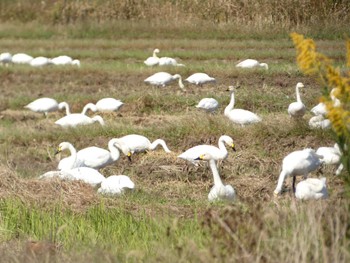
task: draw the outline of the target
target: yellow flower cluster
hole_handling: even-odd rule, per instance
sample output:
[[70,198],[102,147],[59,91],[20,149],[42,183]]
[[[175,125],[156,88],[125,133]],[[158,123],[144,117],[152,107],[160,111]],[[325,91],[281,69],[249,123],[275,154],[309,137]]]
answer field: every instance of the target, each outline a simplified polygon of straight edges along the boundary
[[[329,114],[327,116],[332,123],[333,130],[335,131],[340,141],[341,141],[349,145],[350,139],[350,80],[349,76],[342,76],[339,69],[334,67],[331,60],[322,54],[318,53],[316,50],[316,45],[312,39],[305,39],[304,36],[296,33],[292,33],[290,35],[297,50],[297,62],[300,69],[306,74],[318,75],[319,76],[323,86],[327,87],[326,91],[327,91],[321,99],[325,104]],[[347,65],[350,66],[350,39],[347,42]]]

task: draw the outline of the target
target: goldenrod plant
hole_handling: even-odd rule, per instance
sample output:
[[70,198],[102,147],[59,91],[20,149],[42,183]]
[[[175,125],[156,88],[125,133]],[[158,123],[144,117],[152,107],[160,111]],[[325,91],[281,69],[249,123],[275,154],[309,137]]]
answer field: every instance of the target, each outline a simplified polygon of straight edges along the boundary
[[[348,148],[346,145],[350,145],[350,79],[350,72],[349,68],[341,71],[339,67],[335,67],[333,61],[326,56],[316,51],[316,43],[311,39],[304,38],[303,35],[296,33],[291,33],[290,35],[293,41],[297,51],[297,63],[302,72],[309,75],[313,75],[319,77],[320,83],[324,88],[323,95],[320,99],[326,106],[328,112],[327,116],[331,122],[336,139],[343,152],[343,163],[349,175],[350,173],[350,156]],[[346,67],[350,67],[350,40],[348,39],[346,43],[347,53]],[[350,182],[350,178],[347,176],[348,182]]]

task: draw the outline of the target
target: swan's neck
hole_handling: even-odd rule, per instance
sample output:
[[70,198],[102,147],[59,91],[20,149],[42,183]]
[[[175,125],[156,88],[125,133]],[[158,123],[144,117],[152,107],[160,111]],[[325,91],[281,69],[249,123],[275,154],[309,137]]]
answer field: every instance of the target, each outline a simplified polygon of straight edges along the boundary
[[71,145],[69,145],[69,150],[71,154],[70,158],[70,162],[68,166],[67,165],[67,170],[71,170],[71,169],[75,168],[75,164],[77,160],[77,152],[75,148]]
[[209,161],[209,165],[212,171],[214,181],[214,185],[217,186],[223,186],[223,184],[219,174],[217,166],[214,159],[210,159]]
[[65,108],[66,112],[66,115],[70,115],[71,114],[70,109],[68,103],[64,102],[62,102],[59,104],[59,108],[60,110],[64,108]]
[[296,92],[297,102],[302,102],[301,99],[299,91],[299,87],[297,84],[296,88]]
[[105,124],[104,122],[102,118],[103,117],[97,116],[96,116],[91,119],[95,122],[99,122],[103,127]]
[[171,152],[167,146],[164,140],[160,139],[158,139],[154,141],[150,146],[150,150],[154,150],[158,145],[161,145],[163,148],[165,152],[169,153]]
[[85,115],[86,115],[86,114],[89,109],[94,112],[95,112],[95,107],[94,107],[95,105],[91,103],[89,103],[85,105],[81,113]]
[[159,53],[154,50],[153,52],[153,56],[154,58],[158,58],[157,53]]
[[230,97],[230,102],[226,108],[225,107],[224,114],[227,115],[228,115],[233,108],[234,108],[235,100],[234,96],[234,92],[232,90]]
[[276,189],[275,189],[274,193],[279,194],[282,190],[283,184],[285,180],[287,173],[283,170],[282,170],[279,176],[279,177]]
[[118,160],[120,156],[120,153],[117,147],[114,144],[118,141],[115,139],[111,139],[113,140],[110,140],[108,144],[108,148],[111,154],[111,157],[113,160],[114,161]]
[[218,144],[218,148],[219,146],[220,151],[223,156],[222,156],[223,158],[227,156],[228,154],[228,152],[223,139],[220,138]]

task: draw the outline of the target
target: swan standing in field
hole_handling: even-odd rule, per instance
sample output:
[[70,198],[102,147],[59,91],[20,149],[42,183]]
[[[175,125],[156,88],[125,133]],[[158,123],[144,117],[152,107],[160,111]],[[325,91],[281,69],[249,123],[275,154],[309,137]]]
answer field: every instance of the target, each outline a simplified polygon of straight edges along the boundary
[[144,62],[144,64],[146,64],[148,66],[153,66],[158,65],[159,61],[159,56],[158,58],[157,53],[161,52],[159,50],[159,49],[156,48],[155,50],[154,48],[153,55],[152,57],[148,57]]
[[12,63],[17,64],[29,64],[33,58],[33,57],[23,53],[18,53],[12,56]]
[[12,55],[10,53],[6,52],[7,53],[1,53],[0,56],[0,63],[3,65],[8,66],[11,62],[12,64]]
[[292,186],[293,188],[293,192],[295,192],[295,180],[297,175],[302,175],[306,179],[309,173],[315,170],[320,167],[323,156],[319,155],[312,149],[307,148],[302,150],[296,151],[290,153],[283,159],[282,166],[282,170],[279,176],[278,183],[276,189],[274,190],[274,194],[277,195],[281,193],[284,181],[288,177],[293,177],[293,182]]
[[151,143],[149,139],[147,137],[140,135],[135,134],[131,134],[116,139],[116,144],[123,153],[129,157],[130,157],[130,155],[138,152],[151,151],[155,150],[159,144],[160,145],[161,145],[166,153],[170,153],[171,152],[167,146],[164,140],[160,139],[158,139]]
[[219,106],[219,102],[213,98],[203,98],[196,106],[196,108],[202,109],[208,112],[212,112],[216,111]]
[[338,175],[342,172],[343,168],[342,159],[342,153],[337,143],[332,147],[320,147],[316,150],[316,154],[321,155],[323,156],[322,163],[326,164],[327,165],[333,165],[337,166],[337,170],[336,170],[335,174]]
[[64,55],[62,55],[51,59],[51,62],[55,65],[75,65],[79,67],[80,67],[80,61],[78,59],[74,59],[74,61],[71,57]]
[[243,68],[256,68],[261,67],[266,69],[267,71],[268,69],[268,64],[266,63],[260,63],[259,61],[252,59],[247,59],[237,64],[236,67]]
[[53,64],[51,60],[51,59],[44,57],[40,56],[40,57],[33,58],[30,62],[29,65],[33,67],[41,67],[51,65]]
[[216,79],[212,77],[205,73],[194,73],[185,80],[186,81],[192,84],[193,84],[197,85],[202,86],[203,84],[216,82]]
[[215,201],[219,200],[232,202],[235,198],[235,193],[234,188],[230,185],[224,185],[220,177],[217,166],[215,161],[215,157],[208,153],[206,153],[201,155],[197,158],[195,158],[195,160],[199,160],[208,161],[213,175],[214,185],[211,189],[208,195],[208,200],[211,201]]
[[83,109],[82,114],[86,114],[87,110],[89,110],[89,109],[94,112],[99,111],[116,111],[120,109],[124,104],[124,103],[119,100],[112,98],[104,98],[100,100],[95,104],[91,103],[86,104]]
[[176,59],[168,57],[163,57],[159,58],[159,66],[182,66],[182,67],[186,65],[178,63],[177,63]]
[[180,81],[178,81],[179,87],[183,90],[185,88],[180,75],[178,74],[172,75],[166,72],[160,72],[156,73],[144,80],[146,83],[157,86],[161,86],[164,87],[172,82],[177,79]]
[[322,115],[318,115],[310,118],[309,123],[309,127],[312,129],[322,129],[326,130],[331,128],[332,126],[331,121],[328,119],[324,119],[326,118]]
[[254,113],[250,111],[242,109],[234,109],[235,99],[233,86],[230,86],[229,89],[231,93],[231,97],[230,102],[224,111],[224,115],[230,119],[233,122],[242,126],[244,126],[250,124],[261,122],[262,119]]
[[295,196],[297,199],[304,200],[308,200],[313,199],[317,200],[320,199],[324,199],[328,197],[328,193],[326,185],[326,178],[324,177],[319,179],[317,178],[308,178],[298,183],[296,187]]
[[96,122],[99,122],[103,127],[105,124],[101,116],[97,115],[91,118],[85,115],[85,114],[78,113],[74,113],[63,117],[54,123],[64,128],[73,127],[75,127],[79,125],[87,125],[92,124]]
[[63,102],[59,103],[54,99],[44,97],[46,98],[41,98],[37,99],[25,106],[24,107],[34,112],[43,113],[47,118],[47,114],[54,111],[61,110],[64,108],[66,109],[66,114],[69,115],[70,111],[69,106],[67,102]]
[[111,195],[116,196],[120,195],[127,189],[134,189],[135,185],[128,176],[124,175],[112,175],[103,180],[99,189],[98,188],[98,193],[106,195]]
[[194,165],[198,165],[198,161],[195,159],[199,156],[203,154],[209,153],[211,156],[215,161],[222,160],[226,159],[228,155],[228,152],[225,146],[225,144],[229,145],[234,151],[236,151],[235,146],[231,137],[226,135],[223,135],[219,138],[218,143],[218,147],[211,145],[198,145],[191,148],[187,150],[177,157],[188,161],[194,164]]
[[296,86],[296,95],[297,101],[290,104],[288,108],[288,113],[290,117],[298,118],[302,118],[304,115],[306,111],[306,108],[304,104],[302,103],[299,91],[299,88],[303,88],[304,87],[303,83],[299,82],[298,82]]

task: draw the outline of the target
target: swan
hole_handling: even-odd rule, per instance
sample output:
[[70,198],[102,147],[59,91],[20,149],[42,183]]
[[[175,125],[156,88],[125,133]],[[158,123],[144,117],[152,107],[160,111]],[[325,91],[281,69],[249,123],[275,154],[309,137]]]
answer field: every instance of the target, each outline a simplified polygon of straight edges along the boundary
[[325,118],[323,115],[317,115],[312,117],[311,117],[309,121],[309,127],[312,129],[322,129],[326,130],[331,128],[332,126],[332,124],[330,120]]
[[286,177],[293,176],[293,192],[295,192],[295,180],[297,175],[303,175],[304,179],[306,179],[309,173],[319,168],[322,162],[321,160],[323,157],[315,152],[313,149],[308,148],[296,151],[288,154],[283,160],[282,165],[282,170],[279,176],[278,183],[276,189],[274,190],[274,194],[277,195],[281,193],[283,184],[286,178]]
[[33,58],[33,57],[23,53],[18,53],[12,56],[12,63],[17,64],[29,64]]
[[184,67],[186,65],[178,63],[177,63],[176,59],[168,57],[163,57],[159,58],[159,63],[158,61],[159,66],[180,66]]
[[324,199],[328,197],[328,194],[326,184],[326,178],[324,177],[319,179],[317,178],[307,178],[307,179],[300,182],[296,185],[295,197],[298,199],[302,200],[319,199]]
[[230,185],[224,185],[220,177],[217,166],[215,161],[215,157],[214,157],[209,153],[205,153],[198,156],[200,157],[195,158],[195,160],[200,160],[209,161],[209,165],[212,171],[214,181],[214,185],[211,189],[208,195],[208,199],[210,202],[218,200],[227,201],[234,201],[235,197],[235,193],[234,188]]
[[68,115],[61,118],[54,123],[64,128],[73,127],[75,127],[79,125],[87,125],[92,124],[95,122],[99,122],[103,127],[105,124],[101,116],[97,115],[91,118],[85,115],[85,114],[78,113],[75,113]]
[[342,153],[340,149],[338,144],[337,143],[332,147],[320,147],[316,150],[316,154],[322,155],[323,156],[322,163],[326,164],[327,165],[333,165],[337,166],[337,170],[336,170],[335,174],[338,175],[342,172],[343,168],[342,159]]
[[9,66],[7,65],[10,64],[12,61],[12,55],[10,53],[6,52],[7,53],[1,53],[0,56],[0,63],[3,65]]
[[260,63],[259,61],[252,59],[247,59],[237,64],[236,67],[243,68],[251,68],[262,67],[266,69],[267,71],[268,69],[268,64],[266,63]]
[[247,110],[241,109],[234,109],[235,99],[234,94],[234,90],[233,86],[230,86],[229,89],[231,93],[231,97],[230,102],[224,111],[224,115],[230,119],[233,122],[242,126],[244,126],[248,124],[251,124],[261,122],[262,119],[259,116],[252,112]]
[[40,98],[35,100],[24,107],[25,108],[30,110],[34,112],[43,113],[47,118],[47,114],[54,111],[61,110],[64,108],[66,109],[66,115],[70,115],[70,111],[69,106],[67,102],[63,102],[59,103],[54,99],[50,98],[43,97],[45,98]]
[[191,148],[187,150],[177,157],[188,161],[194,164],[194,165],[198,165],[198,161],[196,161],[196,158],[201,155],[206,153],[210,153],[211,157],[215,160],[217,161],[226,159],[228,155],[228,152],[225,146],[225,144],[229,145],[234,151],[236,151],[235,146],[231,137],[226,135],[221,135],[218,141],[218,147],[210,145],[198,145]]
[[51,60],[51,59],[44,57],[40,56],[35,58],[30,61],[29,65],[33,67],[41,67],[53,64]]
[[296,86],[296,93],[297,101],[290,104],[288,108],[288,113],[290,117],[300,118],[303,117],[306,111],[306,108],[304,104],[302,103],[299,91],[299,88],[303,88],[304,87],[303,83],[299,82],[298,82]]
[[124,103],[119,100],[112,98],[104,98],[100,100],[95,104],[91,103],[86,104],[83,109],[82,114],[86,114],[87,110],[92,110],[93,112],[100,111],[116,111],[120,109],[124,104]]
[[98,188],[98,193],[108,195],[121,195],[124,191],[126,189],[134,189],[135,185],[129,177],[125,175],[112,175],[103,180],[99,189]]
[[202,109],[208,112],[212,112],[216,111],[219,106],[219,102],[213,98],[203,98],[196,106],[196,108]]
[[[311,110],[312,113],[317,116],[317,115],[321,115],[326,116],[328,113],[328,111],[325,104],[322,102],[320,102],[320,103],[313,107]],[[339,99],[338,100],[334,94],[336,92],[336,88],[333,88],[330,93],[331,100],[333,101],[333,107],[339,107],[341,103]]]
[[153,55],[152,57],[149,57],[144,61],[144,65],[145,64],[148,66],[153,66],[158,65],[159,61],[159,59],[157,55],[157,53],[161,52],[159,50],[159,49],[156,48],[155,50],[154,48]]
[[51,59],[51,62],[55,65],[75,65],[79,67],[80,67],[80,60],[76,59],[73,60],[71,57],[64,55],[62,55]]
[[185,80],[186,81],[192,84],[203,86],[201,85],[208,83],[216,82],[216,79],[212,77],[205,73],[194,73]]
[[60,161],[57,168],[62,171],[68,171],[74,168],[80,167],[83,166],[83,161],[77,158],[77,152],[73,145],[71,143],[67,142],[61,142],[56,150],[55,155],[56,155],[62,152],[62,151],[69,150],[71,155],[61,160]]
[[179,83],[178,81],[179,86],[183,91],[185,87],[184,87],[181,76],[178,74],[172,75],[166,72],[159,72],[157,73],[156,73],[144,80],[144,82],[145,82],[152,85],[165,87],[165,86],[169,84],[173,81],[177,79],[179,79]]
[[151,151],[155,150],[158,145],[161,145],[166,153],[170,153],[171,152],[169,148],[167,146],[164,140],[160,139],[158,139],[151,143],[149,139],[146,137],[141,135],[135,134],[131,134],[116,139],[116,144],[119,149],[126,155],[130,158],[130,155],[138,152]]

